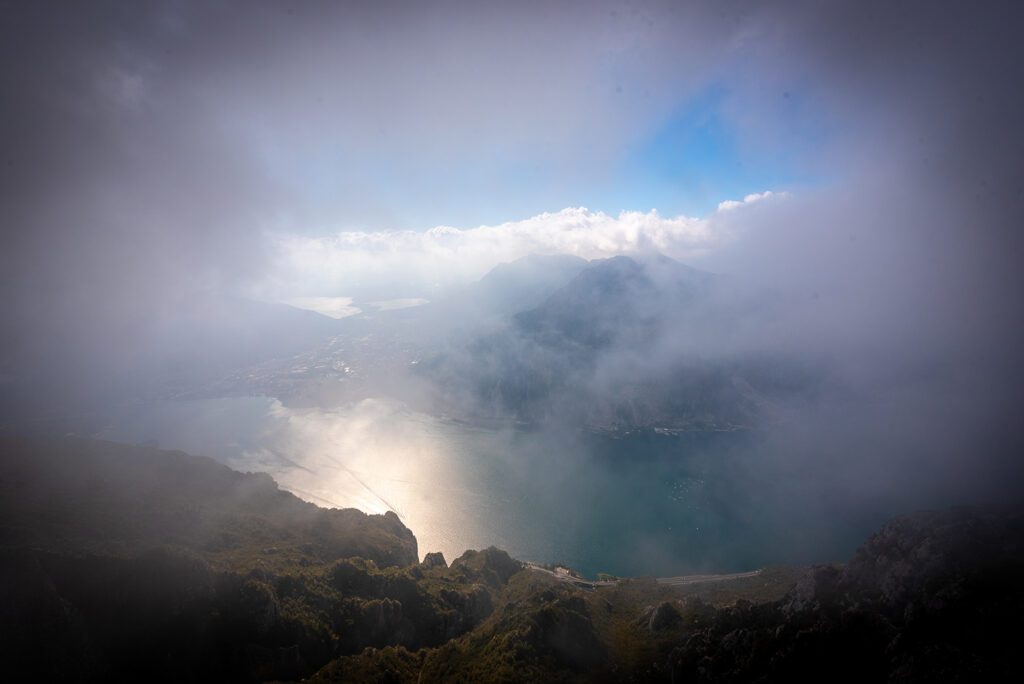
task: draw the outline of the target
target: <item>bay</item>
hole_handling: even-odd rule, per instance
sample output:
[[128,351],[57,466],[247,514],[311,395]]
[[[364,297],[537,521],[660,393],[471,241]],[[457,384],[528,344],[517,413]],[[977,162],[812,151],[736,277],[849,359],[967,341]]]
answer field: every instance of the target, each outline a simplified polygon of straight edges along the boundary
[[614,433],[471,425],[412,411],[390,401],[369,399],[338,408],[292,408],[271,397],[228,397],[139,404],[119,410],[103,436],[112,440],[143,443],[209,456],[237,470],[267,472],[285,489],[320,506],[353,507],[375,514],[393,509],[418,538],[420,554],[439,550],[450,561],[468,549],[496,546],[523,560],[567,564],[590,576],[603,572],[621,576],[667,576],[699,572],[737,572],[780,563],[816,562],[845,557],[877,520],[847,516],[792,493],[801,489],[760,450],[760,436],[756,432],[661,433],[653,431]]

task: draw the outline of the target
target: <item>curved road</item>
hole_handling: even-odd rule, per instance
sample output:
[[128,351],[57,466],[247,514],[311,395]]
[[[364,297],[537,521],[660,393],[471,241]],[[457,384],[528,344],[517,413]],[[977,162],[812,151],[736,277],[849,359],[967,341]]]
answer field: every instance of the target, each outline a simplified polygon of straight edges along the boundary
[[657,583],[675,586],[681,586],[711,582],[730,580],[754,577],[759,575],[764,571],[761,569],[752,571],[739,573],[682,576],[662,578],[656,578]]
[[[761,569],[739,573],[692,575],[658,578],[654,579],[657,583],[672,586],[685,586],[704,583],[733,580],[754,577],[759,575],[764,571]],[[622,580],[588,580],[574,576],[563,570],[550,570],[528,561],[526,567],[534,571],[545,573],[557,579],[583,587],[613,586]]]

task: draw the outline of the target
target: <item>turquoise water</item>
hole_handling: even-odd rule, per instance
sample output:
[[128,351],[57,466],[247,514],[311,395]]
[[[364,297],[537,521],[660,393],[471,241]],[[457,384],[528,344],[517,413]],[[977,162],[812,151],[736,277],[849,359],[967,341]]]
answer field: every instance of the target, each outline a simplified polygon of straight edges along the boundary
[[319,505],[359,508],[368,512],[394,510],[418,537],[420,554],[440,550],[449,561],[467,549],[495,545],[524,560],[567,563],[591,576],[598,572],[629,576],[742,571],[773,564],[844,560],[880,518],[861,518],[840,507],[833,496],[808,493],[798,474],[767,452],[758,433],[716,433],[599,435],[586,432],[483,428],[434,418],[387,402],[368,400],[338,410],[288,408],[272,398],[252,397],[177,401],[137,406],[119,413],[104,437],[128,442],[155,442],[162,446],[210,456],[238,470],[269,472],[283,488]]

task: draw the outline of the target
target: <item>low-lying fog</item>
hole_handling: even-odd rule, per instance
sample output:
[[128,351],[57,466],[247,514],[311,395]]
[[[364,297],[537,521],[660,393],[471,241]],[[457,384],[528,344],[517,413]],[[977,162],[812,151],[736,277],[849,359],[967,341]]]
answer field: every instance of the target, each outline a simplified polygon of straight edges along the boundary
[[861,398],[816,405],[759,428],[728,431],[619,430],[596,432],[554,422],[530,428],[471,424],[416,412],[390,399],[367,399],[335,407],[289,407],[269,397],[185,399],[137,403],[116,413],[100,437],[210,455],[239,470],[269,472],[285,489],[322,506],[353,506],[369,512],[395,511],[418,536],[421,554],[439,549],[450,560],[467,549],[496,545],[523,559],[567,563],[588,573],[605,572],[622,575],[671,575],[710,570],[745,570],[771,564],[840,560],[885,518],[920,507],[983,502],[1000,488],[996,472],[966,466],[961,454],[975,447],[984,454],[985,442],[963,443],[963,433],[977,429],[978,416],[968,400],[936,400],[924,408],[916,396],[879,398],[866,411]]
[[451,560],[467,549],[496,545],[523,559],[567,563],[590,574],[603,571],[623,575],[672,575],[705,570],[744,570],[769,564],[839,559],[894,507],[890,491],[874,490],[870,506],[841,492],[842,474],[828,476],[784,467],[758,446],[763,436],[737,433],[600,435],[475,427],[412,412],[387,401],[366,400],[342,409],[289,409],[273,398],[228,398],[156,403],[125,414],[103,436],[115,440],[157,442],[162,447],[212,455],[234,468],[270,472],[283,487],[321,506],[354,506],[375,514],[393,509],[417,535],[421,553],[438,550]]
[[317,503],[399,513],[427,551],[498,545],[525,559],[568,562],[590,571],[655,574],[843,558],[881,519],[922,506],[1013,502],[1021,492],[1024,309],[1020,305],[1024,202],[1023,96],[1019,6],[853,2],[723,3],[551,4],[535,10],[396,6],[173,3],[19,8],[3,26],[0,288],[0,430],[83,434],[185,449],[246,470],[266,470],[295,493]]

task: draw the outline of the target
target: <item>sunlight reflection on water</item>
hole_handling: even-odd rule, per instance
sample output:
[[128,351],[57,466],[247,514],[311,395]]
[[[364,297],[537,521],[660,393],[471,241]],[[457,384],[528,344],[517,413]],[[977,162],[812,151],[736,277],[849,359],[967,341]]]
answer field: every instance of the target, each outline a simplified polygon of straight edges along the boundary
[[771,500],[759,508],[748,490],[750,480],[729,453],[735,437],[694,438],[650,435],[625,439],[475,427],[415,413],[391,402],[369,399],[338,409],[292,408],[265,396],[160,402],[136,407],[118,417],[106,438],[143,443],[154,439],[160,446],[210,456],[237,470],[269,472],[283,488],[319,506],[354,507],[373,514],[393,510],[417,536],[420,554],[439,550],[450,561],[468,549],[495,545],[522,559],[568,563],[588,573],[604,571],[625,575],[676,574],[691,570],[741,571],[780,560],[779,532],[810,521],[782,520]]

